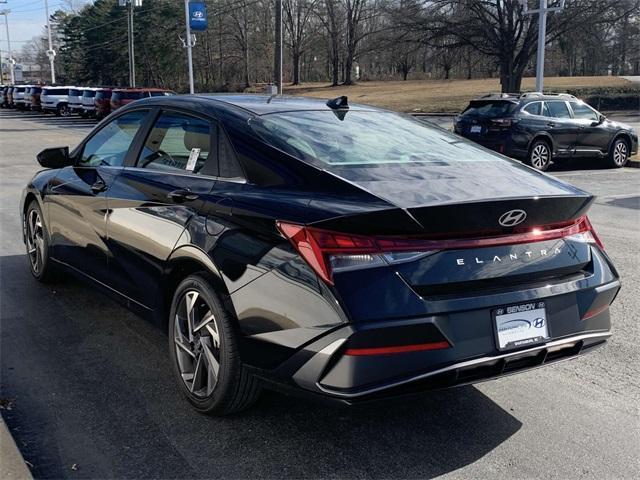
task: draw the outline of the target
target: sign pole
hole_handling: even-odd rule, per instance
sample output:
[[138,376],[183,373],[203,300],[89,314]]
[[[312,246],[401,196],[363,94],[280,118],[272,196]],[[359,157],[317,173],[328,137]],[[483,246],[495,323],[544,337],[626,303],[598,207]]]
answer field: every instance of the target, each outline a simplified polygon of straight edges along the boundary
[[191,30],[190,19],[189,4],[189,0],[184,0],[185,12],[186,36],[186,46],[187,50],[188,64],[189,82],[190,94],[194,94],[194,79],[193,68],[192,49]]
[[276,0],[275,21],[275,63],[274,82],[277,87],[277,93],[282,95],[283,91],[283,50],[282,11],[282,0]]
[[10,71],[11,84],[15,84],[14,61],[11,51],[10,36],[9,32],[8,19],[8,15],[11,11],[7,9],[0,11],[0,15],[5,15],[5,23],[7,40],[8,50],[8,59]]
[[48,45],[49,49],[47,53],[50,61],[51,77],[51,83],[53,86],[56,82],[55,71],[55,63],[54,61],[56,53],[53,49],[51,28],[49,15],[48,0],[45,0],[45,10],[47,23],[48,41]]
[[547,0],[540,0],[539,9],[540,9],[539,16],[539,24],[536,69],[536,92],[543,92],[544,74],[544,62],[545,54],[546,32],[547,10]]
[[129,0],[129,35],[130,57],[130,83],[131,87],[136,88],[135,58],[134,41],[134,4],[133,0]]
[[554,7],[548,7],[548,0],[539,0],[539,9],[528,10],[528,0],[520,0],[523,6],[523,13],[526,15],[538,14],[538,40],[536,66],[536,91],[542,93],[544,86],[544,67],[546,36],[546,23],[548,13],[562,10],[564,8],[565,0],[560,0],[558,5]]

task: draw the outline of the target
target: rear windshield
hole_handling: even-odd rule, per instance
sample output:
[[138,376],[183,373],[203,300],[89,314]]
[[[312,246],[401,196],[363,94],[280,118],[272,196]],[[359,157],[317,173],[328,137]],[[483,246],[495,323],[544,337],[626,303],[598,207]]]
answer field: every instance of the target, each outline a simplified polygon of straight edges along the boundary
[[430,163],[499,160],[496,156],[446,131],[403,115],[387,112],[356,111],[352,112],[312,111],[298,111],[269,114],[253,118],[250,123],[253,131],[269,144],[301,160],[324,167],[328,165],[347,166],[361,166],[387,164],[421,164]]
[[464,111],[462,115],[465,116],[481,116],[491,118],[501,117],[510,114],[516,109],[517,105],[511,102],[505,101],[472,101],[468,107]]
[[80,90],[76,89],[70,89],[68,93],[69,96],[81,96],[82,94]]
[[93,98],[96,96],[96,92],[92,90],[85,90],[83,93],[83,98]]
[[114,100],[135,100],[143,98],[143,93],[141,92],[113,92],[112,95],[111,99]]
[[95,98],[99,100],[102,99],[110,99],[112,94],[110,91],[100,91],[95,93]]
[[23,87],[17,87],[15,88],[14,89],[14,93],[21,93],[25,91],[25,88]]
[[55,89],[46,89],[41,92],[45,95],[68,95],[69,90],[67,89],[59,89],[53,88]]
[[30,91],[31,94],[36,94],[41,92],[42,90],[42,88],[38,87],[32,87]]

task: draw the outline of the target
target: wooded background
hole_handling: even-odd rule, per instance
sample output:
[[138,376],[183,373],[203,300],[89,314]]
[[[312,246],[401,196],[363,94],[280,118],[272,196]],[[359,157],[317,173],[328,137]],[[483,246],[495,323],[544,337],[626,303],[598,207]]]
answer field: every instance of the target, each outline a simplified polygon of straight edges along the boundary
[[[534,75],[539,15],[524,15],[520,0],[283,0],[285,49],[284,78],[287,83],[326,82],[335,85],[371,80],[499,78],[504,92],[520,91],[522,75]],[[565,10],[548,15],[546,76],[619,75],[640,75],[640,0],[566,0]],[[207,32],[198,32],[194,55],[196,91],[240,91],[273,82],[274,48],[274,2],[270,0],[208,0],[209,26]],[[58,82],[80,85],[128,85],[128,69],[126,9],[117,6],[117,0],[98,0],[78,10],[73,5],[52,14]],[[135,13],[135,36],[137,81],[139,85],[167,87],[181,92],[188,90],[186,55],[180,37],[185,37],[183,0],[147,0]],[[41,67],[46,76],[49,66],[46,54],[47,44],[44,36],[35,38],[24,47],[21,58]],[[537,8],[538,0],[530,0],[529,8]]]

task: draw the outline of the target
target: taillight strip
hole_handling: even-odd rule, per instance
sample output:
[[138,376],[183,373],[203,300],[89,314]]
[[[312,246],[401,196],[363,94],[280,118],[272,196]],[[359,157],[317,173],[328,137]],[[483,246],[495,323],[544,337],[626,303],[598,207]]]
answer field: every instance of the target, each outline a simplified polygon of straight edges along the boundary
[[429,343],[382,347],[366,348],[349,348],[345,351],[345,355],[356,356],[363,356],[386,355],[413,352],[435,350],[440,350],[449,348],[452,346],[446,341],[442,341],[440,342],[433,342]]
[[324,281],[333,285],[331,270],[328,259],[329,255],[380,254],[395,252],[406,252],[452,250],[532,243],[569,237],[575,235],[588,232],[599,247],[605,249],[587,217],[583,216],[574,221],[561,224],[548,225],[532,228],[528,231],[500,235],[460,238],[431,238],[380,236],[368,236],[329,231],[317,228],[278,221],[276,225],[284,237],[288,239],[301,255]]

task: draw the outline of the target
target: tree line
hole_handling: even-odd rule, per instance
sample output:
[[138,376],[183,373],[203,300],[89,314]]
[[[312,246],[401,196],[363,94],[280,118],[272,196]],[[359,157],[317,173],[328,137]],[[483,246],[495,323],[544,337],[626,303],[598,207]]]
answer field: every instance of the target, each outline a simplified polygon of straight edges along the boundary
[[[498,77],[505,92],[519,91],[522,77],[534,74],[538,29],[538,15],[525,15],[524,0],[283,0],[284,46],[284,74],[286,83],[325,82],[335,85],[371,80],[475,78]],[[566,0],[564,10],[548,15],[546,75],[570,76],[583,75],[640,75],[640,0]],[[274,0],[206,0],[210,28],[196,34],[197,42],[193,50],[196,87],[198,91],[237,91],[274,81]],[[59,10],[52,14],[54,40],[58,54],[56,61],[57,75],[62,83],[126,86],[128,79],[127,26],[126,9],[117,6],[117,0],[97,0],[78,10]],[[166,87],[182,92],[188,89],[186,56],[183,46],[185,34],[183,2],[178,0],[148,0],[135,10],[135,37],[137,82],[144,85]],[[47,71],[46,40],[38,37],[24,47],[23,57]],[[529,0],[529,8],[537,8],[538,0]]]

